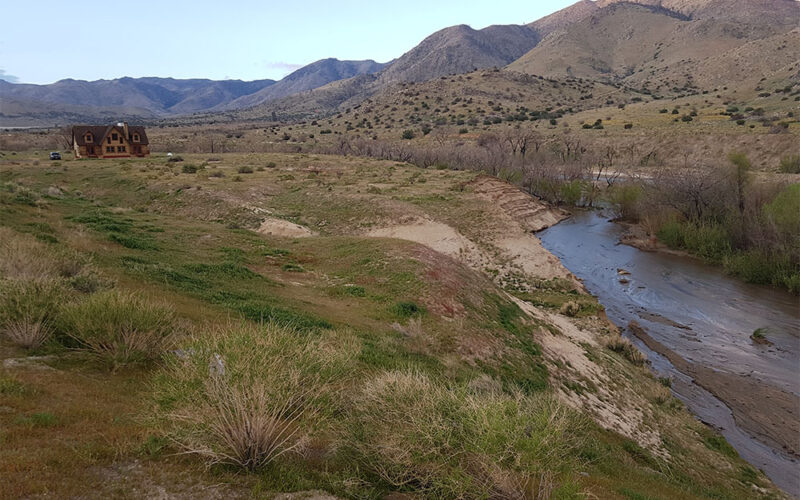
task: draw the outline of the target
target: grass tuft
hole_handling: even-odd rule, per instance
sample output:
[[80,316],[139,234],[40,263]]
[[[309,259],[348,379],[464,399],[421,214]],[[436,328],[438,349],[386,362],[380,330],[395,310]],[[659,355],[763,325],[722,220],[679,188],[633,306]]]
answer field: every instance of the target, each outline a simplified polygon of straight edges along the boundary
[[420,373],[404,371],[384,372],[366,383],[351,409],[354,422],[349,427],[351,434],[348,440],[360,465],[393,489],[410,488],[426,497],[443,498],[548,498],[571,486],[569,476],[562,473],[573,465],[581,441],[581,421],[573,412],[546,395],[531,397],[518,392],[506,393],[494,391],[472,392],[465,386],[447,386]]
[[336,339],[329,336],[322,340],[293,328],[271,323],[261,325],[244,324],[193,336],[177,354],[169,357],[165,368],[157,383],[157,413],[166,423],[172,438],[189,453],[200,455],[210,463],[227,463],[249,470],[262,468],[283,455],[301,451],[315,428],[320,425],[332,392],[328,383],[345,375],[354,350],[347,339]]
[[93,294],[84,301],[66,305],[59,316],[59,330],[72,339],[80,346],[108,361],[116,368],[121,365],[157,360],[172,344],[180,328],[176,316],[170,307],[145,301],[133,295],[114,291]]

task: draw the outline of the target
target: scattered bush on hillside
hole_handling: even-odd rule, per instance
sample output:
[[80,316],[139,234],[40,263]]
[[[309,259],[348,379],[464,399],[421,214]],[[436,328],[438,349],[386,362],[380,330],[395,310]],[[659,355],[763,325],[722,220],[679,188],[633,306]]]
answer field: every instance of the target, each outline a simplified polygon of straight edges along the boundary
[[252,174],[254,171],[252,167],[248,166],[242,166],[238,167],[237,172],[240,174]]
[[403,131],[402,135],[402,139],[409,140],[410,140],[415,138],[415,134],[412,130],[408,129]]

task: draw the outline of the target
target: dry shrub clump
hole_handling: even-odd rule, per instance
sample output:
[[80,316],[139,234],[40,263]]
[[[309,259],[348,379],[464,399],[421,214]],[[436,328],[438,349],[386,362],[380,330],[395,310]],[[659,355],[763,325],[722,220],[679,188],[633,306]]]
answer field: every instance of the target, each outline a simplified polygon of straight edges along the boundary
[[408,488],[435,498],[550,498],[553,494],[570,492],[576,487],[570,478],[582,439],[583,422],[578,415],[547,395],[527,396],[520,393],[509,394],[498,391],[477,392],[465,386],[450,387],[419,373],[394,371],[385,373],[367,383],[353,405],[350,443],[363,467],[394,488]]
[[82,301],[66,304],[59,313],[59,330],[77,343],[79,347],[86,349],[111,362],[115,368],[122,365],[159,359],[172,346],[181,326],[173,310],[166,305],[152,303],[139,298],[135,295],[114,291],[107,291],[94,294]]
[[180,350],[167,358],[167,365],[157,381],[156,394],[156,413],[167,428],[166,432],[187,452],[204,456],[209,463],[227,463],[251,470],[261,468],[284,454],[301,452],[315,430],[321,429],[335,401],[335,382],[344,378],[351,370],[347,368],[357,351],[351,341],[327,330],[325,339],[318,338],[315,333],[269,323],[261,325],[236,325],[214,332],[201,332],[191,337]]

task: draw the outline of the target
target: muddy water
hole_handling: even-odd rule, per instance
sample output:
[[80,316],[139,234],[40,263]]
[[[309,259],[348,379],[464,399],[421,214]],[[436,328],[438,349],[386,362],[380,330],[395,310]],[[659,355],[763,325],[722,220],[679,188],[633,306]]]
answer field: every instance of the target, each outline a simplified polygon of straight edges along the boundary
[[[789,396],[790,427],[796,428],[800,414],[800,408],[796,403],[800,388],[800,303],[797,297],[774,288],[749,285],[727,276],[719,269],[690,258],[642,251],[618,243],[622,228],[594,212],[583,212],[537,234],[545,247],[559,258],[567,268],[584,281],[585,286],[605,307],[609,318],[621,327],[635,320],[654,340],[678,355],[689,363],[744,377],[750,387],[755,383],[761,388],[778,389]],[[649,349],[639,339],[631,338],[648,356],[655,372],[673,379],[672,391],[703,421],[717,428],[747,461],[761,469],[779,486],[796,497],[800,497],[800,464],[795,456],[746,424],[748,410],[734,404],[727,404],[704,388],[711,386],[680,371],[664,357]],[[773,345],[756,345],[749,337],[756,328],[767,328],[766,335]],[[752,390],[742,397],[756,398],[753,407],[769,408],[770,400],[759,401]],[[800,436],[794,435],[788,440],[797,445]],[[618,269],[624,269],[630,275],[621,275]]]

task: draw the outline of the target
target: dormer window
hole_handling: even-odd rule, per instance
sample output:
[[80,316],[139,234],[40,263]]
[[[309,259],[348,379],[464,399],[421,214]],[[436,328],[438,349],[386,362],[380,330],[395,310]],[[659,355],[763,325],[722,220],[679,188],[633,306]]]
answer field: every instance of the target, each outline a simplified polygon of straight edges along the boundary
[[140,138],[139,134],[133,134],[133,141],[136,142],[140,142]]
[[87,133],[85,136],[85,142],[89,143],[92,142],[93,142],[93,137],[91,133]]
[[118,134],[116,133],[112,133],[112,139],[113,141],[117,141],[118,139]]

